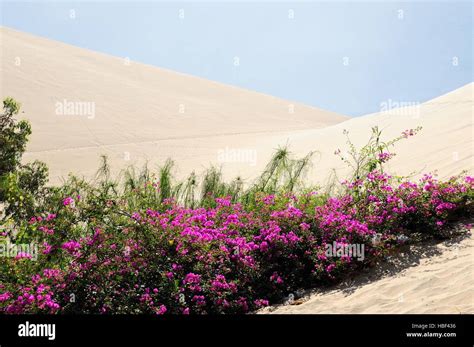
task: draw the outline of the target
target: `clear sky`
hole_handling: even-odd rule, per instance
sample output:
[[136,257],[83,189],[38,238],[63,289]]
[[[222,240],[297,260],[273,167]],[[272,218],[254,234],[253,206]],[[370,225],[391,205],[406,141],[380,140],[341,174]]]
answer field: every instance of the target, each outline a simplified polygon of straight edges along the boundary
[[381,103],[389,100],[401,102],[422,102],[467,84],[473,80],[473,6],[470,1],[461,2],[449,1],[407,3],[403,2],[284,2],[248,1],[220,3],[215,2],[135,1],[94,1],[82,2],[50,1],[22,2],[1,0],[1,23],[6,26],[93,50],[226,83],[353,116],[379,111]]

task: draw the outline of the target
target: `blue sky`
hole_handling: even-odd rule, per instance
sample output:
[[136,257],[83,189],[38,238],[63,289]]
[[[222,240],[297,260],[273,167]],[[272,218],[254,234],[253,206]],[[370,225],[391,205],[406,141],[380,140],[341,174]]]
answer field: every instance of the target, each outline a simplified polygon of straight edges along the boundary
[[[238,86],[348,115],[355,116],[378,111],[381,103],[387,101],[422,102],[467,84],[473,80],[473,11],[471,2],[348,2],[273,2],[259,1],[229,2],[103,1],[74,2],[58,1],[15,2],[1,0],[1,23],[6,26],[93,50]],[[70,18],[72,9],[76,18]]]

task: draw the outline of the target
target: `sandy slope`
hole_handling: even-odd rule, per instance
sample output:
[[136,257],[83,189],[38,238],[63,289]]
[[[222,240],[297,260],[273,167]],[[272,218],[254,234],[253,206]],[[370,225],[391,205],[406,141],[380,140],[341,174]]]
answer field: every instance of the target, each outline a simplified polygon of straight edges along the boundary
[[[388,140],[398,136],[404,130],[422,125],[423,129],[417,136],[399,142],[394,150],[397,154],[390,166],[391,172],[404,175],[432,171],[437,171],[440,177],[447,177],[467,170],[472,174],[474,166],[473,157],[474,150],[472,95],[473,83],[451,93],[418,106],[417,117],[385,114],[375,114],[352,119],[341,123],[323,128],[279,133],[244,133],[232,135],[221,135],[133,142],[125,144],[107,145],[92,147],[54,150],[39,152],[32,150],[24,157],[28,160],[37,159],[46,161],[49,165],[53,176],[65,175],[70,171],[91,175],[95,172],[100,154],[107,153],[116,169],[132,163],[139,165],[148,159],[153,166],[164,162],[167,157],[173,158],[177,164],[180,176],[195,170],[200,171],[212,164],[222,166],[225,177],[229,179],[239,175],[249,181],[262,170],[276,148],[281,145],[289,144],[290,150],[298,156],[302,156],[313,150],[317,151],[308,178],[311,182],[325,184],[333,167],[338,173],[339,177],[343,177],[347,167],[333,154],[336,149],[347,150],[347,145],[343,130],[348,129],[351,140],[358,146],[365,144],[370,135],[370,127],[377,125],[383,129],[384,139]],[[237,162],[223,162],[219,160],[218,152],[224,149],[246,152],[248,149],[254,153],[256,161],[237,160]],[[129,153],[131,161],[124,160],[124,153]]]
[[[169,157],[174,159],[181,177],[195,170],[199,172],[212,164],[221,166],[226,177],[231,178],[237,175],[249,180],[262,170],[273,152],[280,145],[289,144],[292,151],[301,156],[316,149],[313,169],[307,178],[314,182],[325,183],[333,167],[343,176],[344,166],[333,153],[337,149],[347,149],[343,129],[349,130],[351,139],[360,146],[369,138],[371,126],[378,125],[384,129],[385,139],[391,139],[404,130],[420,125],[424,127],[421,134],[397,146],[397,156],[392,165],[393,172],[400,174],[437,170],[442,178],[473,167],[473,83],[418,106],[346,120],[343,116],[261,94],[133,62],[126,66],[124,60],[8,29],[0,28],[0,40],[2,57],[0,98],[9,94],[23,103],[24,116],[32,122],[33,134],[25,161],[40,159],[48,164],[53,183],[70,172],[93,176],[97,168],[100,154],[107,154],[115,172],[129,164],[140,165],[147,160],[152,168],[162,163]],[[93,118],[89,114],[72,116],[56,114],[56,103],[64,100],[93,102],[95,109]],[[243,157],[232,160],[221,159],[217,153],[224,150],[252,154],[251,161]],[[180,104],[185,110],[180,114]],[[290,112],[293,103],[295,112]]]
[[416,136],[399,142],[394,149],[396,156],[389,166],[391,172],[395,174],[408,175],[412,173],[418,174],[430,171],[437,171],[440,177],[447,177],[458,173],[462,170],[467,170],[472,173],[474,166],[473,98],[474,84],[471,83],[452,92],[414,107],[396,110],[386,113],[373,114],[351,119],[342,123],[322,129],[310,130],[292,134],[289,138],[290,143],[297,153],[302,153],[310,147],[321,151],[315,162],[315,171],[311,174],[312,178],[322,181],[324,177],[331,168],[338,168],[341,175],[345,172],[345,165],[338,160],[334,153],[335,149],[347,150],[346,140],[343,134],[344,129],[349,130],[349,136],[356,145],[360,146],[366,143],[370,135],[371,127],[376,125],[383,130],[383,140],[390,140],[400,135],[403,130],[423,126],[422,131]]
[[[2,59],[1,79],[2,83],[1,97],[10,94],[22,102],[25,117],[31,120],[34,130],[25,160],[41,159],[49,164],[53,183],[70,171],[90,176],[96,172],[99,154],[107,154],[115,170],[128,165],[149,161],[152,167],[171,157],[176,161],[181,175],[216,164],[222,166],[227,178],[241,174],[246,180],[254,177],[264,166],[275,148],[288,143],[291,150],[301,156],[312,150],[318,150],[309,179],[324,183],[331,169],[336,167],[343,176],[343,164],[333,155],[334,149],[347,149],[342,129],[348,129],[352,140],[357,144],[363,144],[370,134],[370,127],[376,125],[383,127],[387,140],[396,136],[403,130],[421,125],[425,128],[421,134],[397,147],[398,156],[393,163],[393,171],[403,174],[437,169],[441,176],[448,176],[473,167],[472,84],[418,106],[346,120],[343,116],[233,87],[136,63],[124,64],[124,60],[8,29],[2,28],[0,32]],[[56,103],[64,100],[94,102],[94,117],[89,114],[72,116],[56,114]],[[256,160],[237,159],[237,163],[218,158],[218,151],[253,151]],[[14,64],[17,57],[21,60],[19,65]],[[180,114],[180,104],[185,110]],[[292,104],[295,112],[289,112]]]
[[[32,122],[33,134],[29,146],[27,159],[40,159],[46,161],[50,166],[52,176],[66,175],[69,171],[90,174],[96,170],[98,156],[102,153],[108,154],[116,167],[127,165],[135,160],[146,159],[154,163],[161,162],[167,157],[176,155],[178,161],[186,161],[189,157],[202,161],[200,150],[210,142],[213,149],[211,157],[215,160],[214,137],[232,134],[250,134],[254,137],[274,132],[323,127],[345,120],[345,116],[246,90],[154,67],[127,61],[123,59],[98,53],[6,28],[0,28],[1,70],[1,97],[11,96],[22,103],[23,115]],[[57,103],[86,101],[90,112],[73,115],[58,114]],[[218,146],[225,147],[225,141]]]
[[328,290],[313,293],[302,299],[302,303],[298,305],[283,305],[262,310],[261,313],[291,314],[322,313],[460,313],[474,313],[474,238],[470,236],[458,243],[454,240],[436,244],[412,246],[409,252],[400,255],[383,266],[377,273],[373,269],[364,274]]

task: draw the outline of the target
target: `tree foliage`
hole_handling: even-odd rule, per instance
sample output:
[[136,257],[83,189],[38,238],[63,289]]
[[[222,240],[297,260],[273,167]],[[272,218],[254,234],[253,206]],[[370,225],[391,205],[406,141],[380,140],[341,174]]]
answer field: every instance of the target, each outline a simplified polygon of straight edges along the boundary
[[48,173],[47,167],[43,162],[37,161],[30,163],[22,164],[22,157],[25,151],[28,140],[31,133],[31,124],[26,120],[16,120],[14,116],[19,113],[21,105],[12,98],[8,96],[3,102],[3,112],[0,116],[0,202],[4,207],[4,218],[14,217],[15,218],[23,218],[34,213],[34,209],[37,203],[36,199],[40,194],[47,181]]

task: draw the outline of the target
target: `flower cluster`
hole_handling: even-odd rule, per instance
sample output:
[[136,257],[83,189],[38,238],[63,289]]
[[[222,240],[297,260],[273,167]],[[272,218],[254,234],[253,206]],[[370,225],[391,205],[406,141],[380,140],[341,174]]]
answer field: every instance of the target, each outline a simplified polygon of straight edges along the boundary
[[[11,270],[25,273],[21,282],[6,278],[0,287],[0,311],[7,313],[39,312],[44,313],[135,313],[168,314],[245,313],[273,303],[301,288],[328,284],[359,268],[372,265],[401,244],[417,239],[414,235],[436,236],[451,222],[472,215],[473,177],[454,178],[443,183],[426,174],[419,182],[399,181],[385,173],[374,170],[363,177],[345,184],[345,193],[339,196],[323,198],[314,192],[299,195],[277,194],[256,197],[256,202],[249,207],[222,197],[214,199],[215,207],[199,208],[186,208],[168,200],[157,207],[126,211],[99,221],[96,215],[86,221],[77,219],[85,201],[72,209],[74,199],[66,196],[56,212],[33,217],[28,222],[29,227],[40,231],[42,256],[36,266],[26,267],[27,259],[2,259],[2,265]],[[343,249],[352,245],[363,245],[364,256],[358,259],[347,253],[336,255],[326,253],[330,247]],[[107,202],[107,209],[120,204]],[[390,155],[382,152],[381,160]]]

